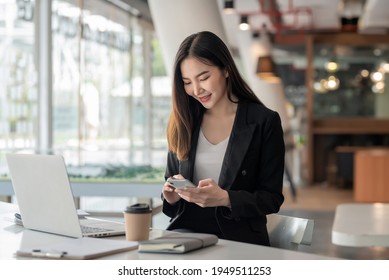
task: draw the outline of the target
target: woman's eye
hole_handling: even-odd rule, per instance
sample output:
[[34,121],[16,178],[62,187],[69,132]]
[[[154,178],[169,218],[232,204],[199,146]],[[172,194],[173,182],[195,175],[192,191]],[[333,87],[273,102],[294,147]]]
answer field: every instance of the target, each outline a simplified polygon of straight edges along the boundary
[[208,79],[210,77],[208,76],[206,77],[204,77],[200,79],[200,81],[204,81]]
[[184,84],[183,82],[184,86],[190,85],[190,82],[184,82]]

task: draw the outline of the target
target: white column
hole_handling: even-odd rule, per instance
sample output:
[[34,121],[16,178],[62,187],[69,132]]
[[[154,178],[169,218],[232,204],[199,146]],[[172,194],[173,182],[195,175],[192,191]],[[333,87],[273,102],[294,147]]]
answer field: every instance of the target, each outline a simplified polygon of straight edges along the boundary
[[201,31],[210,31],[216,34],[227,43],[225,37],[223,26],[217,1],[211,0],[149,0],[148,2],[153,21],[161,47],[168,74],[171,76],[173,69],[174,59],[179,46],[184,39],[191,34]]
[[35,22],[35,46],[37,63],[38,77],[38,129],[36,149],[37,153],[50,153],[53,144],[52,115],[52,42],[51,19],[52,14],[51,9],[53,3],[49,0],[41,0],[39,1],[35,1],[35,5],[36,5],[34,18]]
[[269,55],[271,51],[270,46],[266,38],[256,39],[252,38],[251,32],[245,32],[241,31],[237,33],[238,39],[238,44],[243,66],[246,71],[247,82],[262,102],[271,109],[278,112],[281,118],[283,129],[285,131],[290,129],[290,121],[287,112],[287,101],[285,97],[283,86],[281,79],[277,78],[270,80],[264,80],[259,78],[256,74],[256,68],[258,56]]

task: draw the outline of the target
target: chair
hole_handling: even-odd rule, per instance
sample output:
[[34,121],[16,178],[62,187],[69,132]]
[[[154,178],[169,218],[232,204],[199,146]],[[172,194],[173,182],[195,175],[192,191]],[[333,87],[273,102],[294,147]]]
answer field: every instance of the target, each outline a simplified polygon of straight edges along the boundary
[[293,181],[292,175],[289,169],[288,162],[287,157],[288,159],[288,154],[290,157],[290,151],[291,153],[295,149],[295,145],[293,135],[291,131],[292,130],[285,130],[284,132],[285,152],[285,167],[284,172],[286,176],[286,178],[289,182],[290,187],[293,201],[296,201],[297,197],[297,191],[295,185]]
[[267,227],[269,235],[270,243],[272,247],[297,250],[300,244],[307,245],[311,245],[314,225],[314,220],[310,219],[301,218],[282,215],[276,214],[267,215]]

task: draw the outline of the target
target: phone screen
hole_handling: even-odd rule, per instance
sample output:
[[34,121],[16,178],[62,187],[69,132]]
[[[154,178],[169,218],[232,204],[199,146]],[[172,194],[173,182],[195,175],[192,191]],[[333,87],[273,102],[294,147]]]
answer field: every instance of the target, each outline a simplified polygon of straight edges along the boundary
[[196,185],[187,179],[179,179],[169,178],[167,181],[170,185],[171,186],[175,188],[182,188],[193,187],[197,187]]

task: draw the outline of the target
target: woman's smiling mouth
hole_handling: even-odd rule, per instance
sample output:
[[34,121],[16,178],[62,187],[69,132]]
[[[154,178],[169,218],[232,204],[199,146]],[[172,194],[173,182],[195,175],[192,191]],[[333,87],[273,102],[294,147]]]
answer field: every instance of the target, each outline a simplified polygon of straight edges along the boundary
[[199,97],[199,100],[202,102],[206,102],[211,98],[211,94],[209,94],[209,95],[201,97]]

